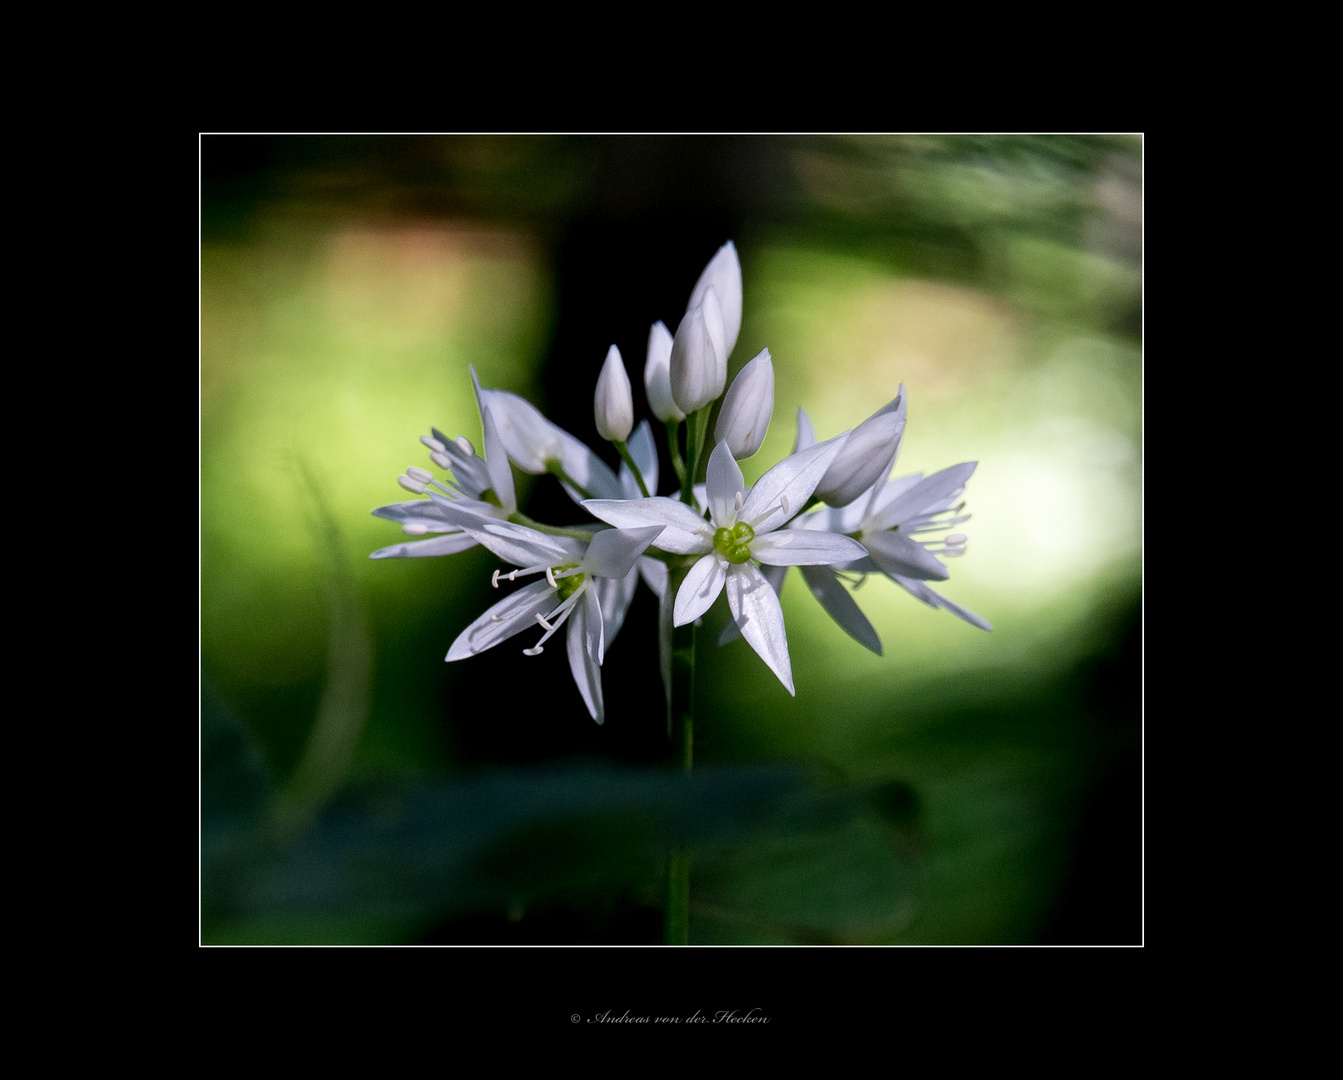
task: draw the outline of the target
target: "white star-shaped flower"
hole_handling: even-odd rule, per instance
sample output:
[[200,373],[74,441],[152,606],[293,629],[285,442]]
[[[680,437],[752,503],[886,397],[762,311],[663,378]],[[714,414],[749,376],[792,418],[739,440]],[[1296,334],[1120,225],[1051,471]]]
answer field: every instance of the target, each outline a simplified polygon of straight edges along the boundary
[[674,602],[674,622],[679,627],[695,620],[726,590],[732,615],[742,634],[790,692],[795,694],[782,611],[777,596],[755,563],[778,566],[846,564],[865,557],[865,549],[853,539],[821,531],[780,528],[806,503],[840,446],[832,441],[794,454],[767,472],[748,492],[740,470],[726,442],[717,444],[707,466],[708,521],[683,503],[663,497],[633,501],[589,500],[582,504],[597,517],[622,529],[658,525],[665,527],[657,546],[671,553],[698,556],[689,569]]
[[436,480],[428,470],[412,466],[398,481],[404,489],[429,498],[388,505],[372,510],[373,515],[400,523],[405,534],[412,536],[440,533],[427,539],[404,542],[374,551],[370,558],[421,557],[454,554],[475,546],[477,541],[458,524],[462,510],[482,518],[505,519],[517,511],[516,495],[509,461],[488,407],[481,410],[485,459],[478,457],[469,441],[462,437],[452,440],[435,428],[432,436],[421,436],[422,443],[428,448],[434,464],[452,473],[454,479],[444,483]]
[[476,541],[519,569],[503,575],[496,571],[492,583],[544,572],[545,579],[524,586],[494,605],[457,636],[445,659],[451,662],[479,654],[535,625],[545,630],[535,646],[522,651],[531,657],[542,652],[544,643],[568,621],[567,652],[574,680],[594,721],[605,722],[600,668],[612,636],[605,632],[608,623],[618,629],[628,607],[636,561],[658,535],[662,527],[601,530],[587,542],[564,536],[549,535],[509,522],[484,520],[462,513],[458,522]]
[[948,579],[950,574],[942,559],[964,554],[967,537],[947,531],[969,519],[961,496],[978,463],[970,462],[953,466],[927,477],[917,474],[877,483],[865,496],[844,507],[824,509],[792,523],[795,529],[834,531],[857,536],[869,556],[846,567],[804,567],[800,569],[810,589],[830,616],[852,637],[879,655],[882,650],[877,634],[842,583],[835,569],[858,573],[880,572],[927,605],[947,610],[976,627],[991,631],[991,623],[936,592],[927,581]]

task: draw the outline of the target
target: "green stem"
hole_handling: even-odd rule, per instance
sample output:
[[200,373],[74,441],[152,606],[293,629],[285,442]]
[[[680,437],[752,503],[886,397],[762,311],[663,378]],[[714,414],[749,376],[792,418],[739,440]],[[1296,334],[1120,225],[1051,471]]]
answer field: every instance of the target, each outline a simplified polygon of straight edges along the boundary
[[[664,613],[664,632],[670,631],[670,684],[668,698],[668,728],[672,744],[674,766],[688,774],[693,768],[695,644],[695,623],[679,627],[670,627],[670,613]],[[668,866],[665,940],[668,945],[687,945],[689,938],[690,878],[690,851],[679,843],[670,853]],[[669,569],[668,591],[664,602],[670,609],[688,571],[688,567],[674,566]]]
[[648,498],[650,493],[639,468],[629,453],[625,442],[616,440],[613,444],[623,462],[630,467],[643,497]]
[[668,418],[665,423],[670,458],[682,490],[686,489],[686,468],[679,444],[680,438],[679,434],[681,421]]
[[695,507],[694,485],[702,468],[702,456],[712,404],[692,414],[688,419],[686,476],[682,486],[681,501],[689,506]]
[[564,527],[551,526],[538,522],[519,511],[510,515],[507,520],[513,523],[522,525],[544,534],[568,537],[582,541],[589,541],[602,526],[568,528]]

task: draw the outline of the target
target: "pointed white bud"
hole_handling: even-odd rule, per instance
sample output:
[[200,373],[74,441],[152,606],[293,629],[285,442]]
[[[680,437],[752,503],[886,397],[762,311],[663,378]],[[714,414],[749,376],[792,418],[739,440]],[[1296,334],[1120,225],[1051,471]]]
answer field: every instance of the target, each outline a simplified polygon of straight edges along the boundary
[[628,439],[633,427],[633,406],[631,385],[618,348],[613,344],[609,350],[597,383],[595,395],[595,421],[598,432],[603,439],[614,442],[623,442]]
[[[676,405],[686,416],[712,403],[722,394],[726,381],[726,358],[720,358],[715,347],[706,318],[705,309],[701,306],[693,309],[684,316],[674,338],[669,360],[671,393]],[[716,304],[712,289],[708,294],[710,302]]]
[[651,411],[661,421],[675,420],[680,421],[685,419],[685,414],[678,408],[672,395],[670,377],[670,360],[673,344],[672,334],[660,320],[650,329],[646,364],[644,374],[646,394]]
[[774,401],[774,373],[768,349],[764,349],[739,372],[727,392],[716,424],[714,436],[715,442],[727,442],[734,458],[739,460],[754,455],[762,444],[771,418]]
[[702,273],[691,295],[687,311],[703,305],[710,289],[715,293],[721,319],[721,337],[714,336],[724,365],[735,346],[741,328],[743,305],[743,293],[741,267],[734,244],[730,240],[718,251]]

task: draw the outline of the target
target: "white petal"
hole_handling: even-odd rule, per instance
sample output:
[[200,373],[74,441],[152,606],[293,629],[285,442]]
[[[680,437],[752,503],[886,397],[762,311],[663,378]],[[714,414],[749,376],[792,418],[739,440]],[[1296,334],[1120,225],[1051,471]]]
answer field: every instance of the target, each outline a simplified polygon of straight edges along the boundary
[[570,562],[576,564],[582,561],[585,547],[577,540],[543,534],[527,527],[504,521],[478,519],[464,514],[460,523],[464,531],[470,534],[483,546],[513,566],[525,567],[543,564],[554,566]]
[[[781,597],[782,589],[784,585],[788,567],[784,566],[763,566],[761,570],[761,574],[771,586],[777,595]],[[735,621],[729,620],[724,626],[718,638],[718,645],[722,646],[741,638],[741,632]]]
[[759,570],[749,563],[729,566],[727,573],[726,588],[732,614],[746,640],[776,675],[791,695],[795,695],[782,611],[778,596]]
[[477,539],[463,532],[455,532],[426,539],[405,542],[380,549],[370,554],[370,558],[375,559],[406,557],[426,557],[455,554],[469,549],[477,545]]
[[680,554],[700,554],[712,550],[712,531],[699,515],[679,501],[664,497],[654,497],[649,499],[629,500],[587,500],[581,504],[597,518],[619,528],[635,528],[662,525],[666,531],[658,538],[658,546],[665,551]]
[[914,485],[897,498],[885,504],[876,517],[881,527],[893,527],[921,514],[946,509],[962,491],[976,469],[977,462],[959,464],[940,471],[927,477]]
[[670,363],[673,341],[672,335],[660,320],[651,327],[649,338],[646,364],[644,373],[646,393],[651,412],[661,421],[685,419],[685,415],[677,406],[671,392]]
[[863,542],[872,560],[882,572],[893,577],[904,576],[926,580],[947,580],[949,573],[943,564],[920,544],[896,532],[864,532]]
[[762,563],[779,566],[798,565],[845,565],[865,557],[868,553],[862,545],[848,537],[827,532],[799,529],[782,529],[757,537],[750,545],[751,555]]
[[793,451],[795,453],[804,449],[808,449],[816,444],[816,438],[813,426],[808,415],[803,408],[799,407],[797,415],[797,434]]
[[663,530],[664,526],[655,525],[634,529],[607,529],[595,534],[581,563],[583,573],[603,578],[624,578],[634,568],[636,560]]
[[727,391],[715,427],[715,440],[728,442],[734,458],[741,459],[752,456],[759,450],[768,429],[774,404],[774,371],[768,349],[764,349],[740,371]]
[[602,638],[602,613],[594,594],[588,593],[579,602],[570,618],[566,643],[571,672],[590,714],[598,724],[604,723],[604,706],[601,683],[600,660],[600,649]]
[[592,587],[596,594],[602,610],[603,622],[603,650],[609,649],[622,626],[638,582],[640,574],[636,571],[632,571],[623,578],[594,578]]
[[744,478],[726,441],[718,443],[711,454],[706,470],[706,485],[710,511],[713,522],[717,527],[730,527],[737,522],[735,503],[738,495],[744,495]]
[[488,408],[482,410],[483,446],[486,454],[485,463],[489,478],[490,485],[506,514],[511,514],[517,511],[516,493],[509,459],[490,412]]
[[477,393],[482,414],[488,409],[492,413],[498,434],[508,457],[523,471],[534,474],[544,474],[547,470],[547,462],[560,456],[559,431],[533,406],[517,395],[505,391],[481,389],[477,381]]
[[616,474],[580,440],[547,420],[534,406],[512,393],[480,388],[477,380],[477,392],[482,412],[487,408],[491,411],[498,434],[509,458],[523,471],[534,474],[547,473],[551,462],[558,462],[565,472],[586,494],[579,494],[576,501],[584,497],[620,498],[623,492]]
[[531,626],[536,626],[536,614],[544,615],[553,608],[555,593],[545,581],[531,583],[506,597],[483,614],[457,637],[446,656],[446,661],[455,661],[481,653]]
[[723,589],[726,562],[714,553],[702,557],[690,568],[676,596],[674,614],[674,625],[681,626],[692,622],[708,610]]
[[802,567],[801,572],[810,589],[824,609],[839,626],[855,640],[878,655],[882,655],[882,646],[876,632],[833,570],[820,566]]
[[[408,523],[421,524],[430,530],[443,531],[456,528],[439,511],[437,502],[431,498],[414,500],[378,507],[371,511],[372,515],[384,519],[404,524]],[[453,500],[441,500],[450,506]]]
[[757,535],[775,528],[799,512],[813,492],[817,483],[840,448],[840,443],[834,439],[791,455],[763,475],[748,495],[738,519],[754,522]]
[[722,395],[726,384],[726,376],[728,352],[722,311],[716,289],[710,288],[705,293],[701,305],[707,331],[713,346],[714,365],[712,371],[712,399],[716,399]]
[[903,577],[894,577],[893,580],[923,602],[935,607],[944,608],[970,624],[987,631],[993,630],[991,624],[976,614],[949,600],[921,581]]
[[740,263],[734,244],[730,240],[718,251],[702,273],[693,290],[688,306],[688,310],[701,304],[710,287],[715,291],[720,308],[725,340],[724,360],[730,354],[738,338],[742,321],[743,299],[742,277]]
[[844,506],[859,498],[887,476],[894,464],[905,423],[903,409],[890,412],[879,412],[848,433],[842,448],[817,486],[816,495],[832,506]]

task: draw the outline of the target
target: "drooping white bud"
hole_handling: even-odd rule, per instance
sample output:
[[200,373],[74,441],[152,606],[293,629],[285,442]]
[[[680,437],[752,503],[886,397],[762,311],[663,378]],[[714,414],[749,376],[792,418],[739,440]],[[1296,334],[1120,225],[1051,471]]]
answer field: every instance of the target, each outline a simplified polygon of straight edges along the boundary
[[769,349],[764,349],[739,372],[727,392],[717,420],[714,436],[715,442],[727,441],[734,458],[739,460],[754,455],[762,444],[771,418],[774,400],[774,373]]
[[625,442],[632,431],[634,418],[631,385],[618,348],[613,344],[609,350],[597,383],[595,394],[595,421],[598,432],[603,439],[614,442]]
[[[719,356],[711,336],[704,305],[688,311],[682,320],[675,335],[669,360],[671,394],[676,405],[686,416],[710,404],[722,394],[726,381],[726,360]],[[714,294],[711,288],[706,299],[716,307]]]
[[675,420],[680,421],[685,419],[685,415],[677,406],[672,394],[670,376],[670,359],[673,346],[672,334],[660,320],[650,329],[646,364],[644,374],[646,394],[651,411],[661,421]]

